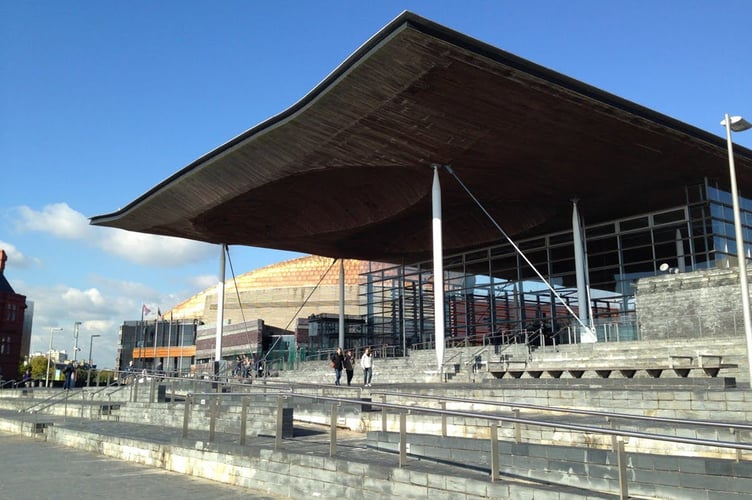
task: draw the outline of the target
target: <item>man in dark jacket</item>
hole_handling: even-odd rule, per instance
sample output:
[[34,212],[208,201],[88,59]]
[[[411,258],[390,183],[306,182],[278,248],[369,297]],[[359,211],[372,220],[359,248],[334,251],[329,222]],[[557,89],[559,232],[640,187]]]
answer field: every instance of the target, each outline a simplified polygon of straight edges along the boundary
[[344,364],[344,354],[342,348],[338,347],[335,353],[331,354],[331,363],[333,368],[335,372],[335,385],[340,385],[340,381],[343,368]]
[[68,389],[72,389],[74,386],[74,376],[75,368],[71,362],[67,362],[63,371],[65,378],[63,388],[67,390]]

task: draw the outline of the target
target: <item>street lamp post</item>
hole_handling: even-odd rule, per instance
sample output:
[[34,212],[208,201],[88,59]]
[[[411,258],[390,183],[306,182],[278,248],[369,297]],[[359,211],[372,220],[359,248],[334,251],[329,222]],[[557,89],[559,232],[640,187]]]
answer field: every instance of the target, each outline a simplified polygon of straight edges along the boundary
[[91,367],[92,363],[92,350],[93,340],[95,337],[99,337],[102,335],[98,334],[93,334],[91,335],[90,336],[90,345],[89,352],[88,363]]
[[90,344],[88,360],[87,381],[87,387],[89,387],[90,383],[90,379],[92,363],[92,350],[93,340],[95,337],[99,337],[102,335],[98,334],[94,334],[90,335]]
[[747,348],[747,358],[750,381],[752,385],[752,319],[750,315],[750,303],[745,251],[740,211],[740,204],[737,186],[731,134],[732,131],[739,132],[752,128],[752,125],[740,116],[730,116],[725,113],[725,118],[721,123],[726,129],[731,192],[733,207],[735,234],[742,300],[744,328]]
[[77,321],[78,322],[74,322],[74,355],[73,359],[74,363],[76,362],[77,358],[77,354],[79,350],[78,344],[79,334],[79,328],[82,323]]
[[56,331],[63,331],[62,327],[55,328],[51,327],[50,330],[50,337],[48,353],[47,369],[46,372],[45,387],[49,387],[49,373],[51,362],[51,356],[53,337],[53,333]]

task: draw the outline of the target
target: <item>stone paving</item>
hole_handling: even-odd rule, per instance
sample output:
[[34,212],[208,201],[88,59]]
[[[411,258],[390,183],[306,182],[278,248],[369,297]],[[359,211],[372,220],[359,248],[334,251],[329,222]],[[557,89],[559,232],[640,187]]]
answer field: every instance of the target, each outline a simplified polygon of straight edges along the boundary
[[258,492],[248,488],[229,485],[205,479],[132,463],[77,449],[45,442],[41,440],[0,432],[0,500],[51,500],[119,498],[209,498],[213,500],[236,499],[242,498],[252,500],[277,500],[285,497]]
[[[316,484],[317,477],[308,478],[287,491],[275,496],[268,491],[197,480],[186,475],[181,483],[181,476],[155,467],[123,463],[119,460],[44,442],[40,439],[1,434],[3,446],[7,441],[9,453],[2,453],[4,464],[0,464],[0,485],[7,485],[11,489],[0,488],[0,500],[6,500],[2,495],[9,491],[24,492],[15,486],[31,481],[37,483],[29,490],[29,497],[13,495],[6,498],[49,498],[53,499],[82,498],[79,494],[65,496],[80,482],[93,483],[89,491],[98,492],[107,491],[121,481],[138,486],[138,490],[127,486],[129,496],[138,496],[137,491],[156,497],[182,491],[206,491],[201,488],[218,488],[212,498],[236,498],[239,490],[246,491],[248,498],[309,498],[310,494],[323,498],[394,498],[399,497],[440,499],[501,498],[550,499],[615,498],[611,495],[581,489],[530,483],[521,478],[505,478],[504,482],[491,483],[488,471],[409,457],[406,467],[399,468],[397,454],[367,449],[365,435],[357,432],[338,430],[336,451],[337,471],[359,471],[363,477],[383,475],[403,478],[381,494],[359,495],[349,479],[343,477],[343,484],[349,480],[351,485],[330,496]],[[274,447],[274,436],[250,437],[244,447],[239,445],[239,436],[216,432],[214,442],[208,444],[209,432],[192,431],[183,439],[181,429],[160,426],[39,414],[28,415],[9,410],[0,410],[0,422],[52,423],[55,428],[96,434],[102,442],[122,440],[213,451],[240,456],[266,456]],[[280,452],[299,457],[321,460],[323,477],[331,467],[329,460],[329,429],[312,425],[300,426],[296,423],[296,438],[283,440]],[[447,492],[428,495],[427,477],[440,477],[447,488],[460,489],[466,493]],[[20,476],[10,472],[16,469],[14,455],[25,448],[19,467],[24,469]],[[89,471],[73,464],[77,463],[97,465]],[[170,485],[174,481],[178,483],[174,491]]]

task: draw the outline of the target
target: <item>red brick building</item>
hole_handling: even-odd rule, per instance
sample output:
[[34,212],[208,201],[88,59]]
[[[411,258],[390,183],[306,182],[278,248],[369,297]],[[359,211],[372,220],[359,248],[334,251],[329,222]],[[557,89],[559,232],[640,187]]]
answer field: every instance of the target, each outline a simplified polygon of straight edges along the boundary
[[15,292],[5,277],[4,273],[7,256],[5,250],[0,250],[0,378],[5,381],[16,379],[19,374],[19,368],[24,355],[28,353],[30,339],[30,335],[24,335],[24,316],[26,308],[26,297]]

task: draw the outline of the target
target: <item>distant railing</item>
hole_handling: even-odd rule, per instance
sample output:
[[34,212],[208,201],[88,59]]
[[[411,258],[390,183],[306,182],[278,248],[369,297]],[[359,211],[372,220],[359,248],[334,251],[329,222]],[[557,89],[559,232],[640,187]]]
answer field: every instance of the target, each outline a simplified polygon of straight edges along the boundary
[[[624,499],[628,498],[629,466],[628,453],[625,449],[625,438],[631,438],[731,450],[736,450],[737,462],[742,459],[741,451],[752,452],[752,444],[744,442],[697,438],[688,437],[677,431],[684,427],[693,428],[726,429],[739,440],[740,431],[752,432],[752,424],[732,422],[705,421],[625,414],[601,411],[551,407],[529,404],[414,394],[389,391],[373,391],[370,395],[383,395],[383,401],[367,400],[368,407],[382,410],[382,431],[387,432],[387,411],[399,415],[399,438],[398,467],[405,467],[408,463],[407,442],[407,417],[414,418],[419,415],[432,415],[440,417],[442,422],[442,436],[447,436],[447,418],[469,418],[481,425],[484,421],[489,428],[490,448],[485,457],[478,457],[488,467],[491,482],[499,481],[501,468],[498,441],[499,424],[512,424],[515,441],[520,442],[522,426],[550,428],[589,435],[612,436],[611,446],[618,459],[615,463],[598,465],[611,468],[619,479],[617,496]],[[242,392],[235,391],[241,384],[219,383],[197,378],[190,381],[196,390],[187,393],[183,416],[183,438],[187,437],[189,430],[188,423],[190,407],[199,400],[227,400],[226,404],[212,404],[208,425],[210,443],[215,439],[214,428],[223,411],[236,404],[239,398],[247,398],[253,393],[264,392],[263,397],[277,398],[275,450],[282,446],[283,409],[291,398],[332,403],[331,407],[320,415],[325,423],[329,417],[329,456],[335,456],[337,451],[337,429],[341,424],[337,414],[342,404],[362,406],[365,400],[299,393],[295,392],[295,386],[288,384],[278,386],[262,384],[255,386],[242,386]],[[675,434],[654,433],[615,428],[613,422],[619,419],[669,424]],[[537,417],[541,412],[603,417],[607,426],[575,424],[558,419],[547,420]],[[512,409],[512,415],[445,408],[447,402],[475,405],[503,406]],[[40,411],[62,401],[78,391],[60,391],[24,410]],[[175,383],[186,383],[186,378],[165,377],[161,379],[152,378],[152,385],[160,384],[171,386],[170,399],[174,405],[176,397]],[[245,415],[237,421],[241,442],[245,444]],[[387,403],[386,396],[409,398],[411,404]],[[529,409],[535,416],[529,418],[520,416],[520,409]],[[420,400],[434,401],[440,408],[418,404]],[[582,446],[589,449],[591,440],[587,438]],[[211,387],[212,391],[203,391]]]
[[[564,422],[560,418],[555,421],[521,417],[518,408],[543,409],[579,414],[603,416],[611,425],[614,418],[636,418],[632,415],[561,408],[556,409],[526,405],[499,404],[513,406],[513,415],[490,414],[482,412],[418,406],[412,402],[406,404],[367,401],[369,408],[382,410],[382,432],[387,432],[387,410],[399,415],[398,467],[408,466],[408,444],[407,416],[434,415],[442,417],[442,435],[447,436],[447,418],[467,418],[488,423],[491,448],[486,459],[479,457],[479,461],[489,465],[490,481],[495,482],[501,480],[501,463],[498,432],[500,424],[510,424],[514,427],[515,441],[520,443],[522,425],[583,433],[588,436],[597,435],[612,436],[611,445],[617,457],[616,463],[599,464],[600,467],[613,468],[618,481],[618,491],[612,491],[621,499],[629,498],[629,466],[628,453],[625,449],[625,437],[662,442],[678,443],[696,446],[736,450],[737,460],[741,460],[741,451],[752,451],[752,444],[714,439],[693,438],[674,434],[662,434]],[[330,402],[329,421],[329,456],[336,457],[337,450],[338,410],[343,404],[362,406],[365,400],[285,392],[281,393],[266,393],[267,397],[277,397],[276,428],[274,449],[278,451],[282,447],[283,409],[287,400],[294,398]],[[695,421],[679,419],[637,416],[641,420],[683,425],[751,431],[752,425],[721,422]],[[188,438],[189,405],[194,401],[209,398],[235,398],[248,395],[244,393],[226,393],[194,393],[189,395],[184,411],[183,438]],[[209,443],[216,437],[211,431],[220,415],[218,411],[211,411],[209,426]],[[478,404],[495,404],[490,402],[456,398],[437,398],[429,396],[417,396],[426,398],[459,401]],[[242,420],[238,423],[241,443],[246,443],[245,428]],[[214,405],[213,408],[222,408],[227,405]]]

